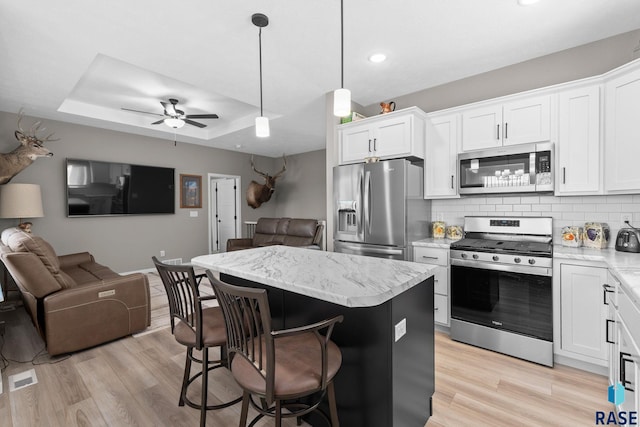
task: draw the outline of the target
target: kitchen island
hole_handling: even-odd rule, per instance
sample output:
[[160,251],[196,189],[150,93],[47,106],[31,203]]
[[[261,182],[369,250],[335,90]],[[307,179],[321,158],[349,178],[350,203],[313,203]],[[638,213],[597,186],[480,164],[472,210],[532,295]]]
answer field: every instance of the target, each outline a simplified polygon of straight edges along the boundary
[[[433,308],[433,272],[436,267],[430,265],[283,246],[279,245],[225,253],[199,256],[191,260],[194,265],[219,272],[221,280],[234,284],[267,289],[274,328],[292,328],[341,314],[345,320],[334,329],[332,339],[341,347],[343,364],[335,379],[336,396],[341,424],[347,426],[424,426],[432,412],[431,399],[434,389]],[[316,425],[315,419],[309,419],[310,424]]]

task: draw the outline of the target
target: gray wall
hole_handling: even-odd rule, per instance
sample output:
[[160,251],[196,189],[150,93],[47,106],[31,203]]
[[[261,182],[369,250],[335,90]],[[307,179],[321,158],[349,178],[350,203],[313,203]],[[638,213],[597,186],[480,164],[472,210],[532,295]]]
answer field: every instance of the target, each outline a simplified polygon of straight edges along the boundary
[[[413,93],[395,97],[397,110],[416,105],[426,112],[430,112],[488,99],[584,78],[604,73],[628,62],[633,59],[633,51],[638,45],[640,38],[640,29],[527,61]],[[367,116],[376,115],[380,110],[379,104],[372,104],[361,111]]]
[[[255,210],[247,206],[243,198],[250,180],[263,181],[250,169],[250,155],[189,144],[180,144],[176,147],[169,141],[49,120],[45,120],[46,132],[54,132],[59,141],[47,143],[47,147],[54,153],[54,157],[38,159],[14,178],[11,183],[34,183],[42,186],[45,217],[32,219],[34,232],[48,240],[59,254],[87,251],[93,253],[98,261],[120,272],[152,267],[150,257],[165,249],[167,258],[181,258],[188,262],[193,256],[208,253],[208,220],[207,173],[241,175],[242,220],[256,220],[262,216],[269,217],[287,213],[291,216],[324,217],[326,208],[323,200],[298,199],[306,194],[300,186],[319,182],[316,192],[324,193],[324,155],[318,152],[293,156],[272,200]],[[172,215],[154,215],[82,218],[67,218],[65,204],[65,161],[67,157],[171,167],[176,169],[176,180],[181,173],[203,175],[203,209],[179,209],[179,192],[176,192],[176,213]],[[17,115],[0,112],[0,152],[7,153],[19,145],[13,135],[17,122]],[[281,159],[256,156],[255,160],[258,170],[272,173],[282,167]],[[0,229],[16,225],[18,220],[2,219]],[[25,116],[23,127],[31,125],[33,119]],[[189,216],[189,210],[198,210],[196,219]]]
[[277,217],[308,218],[326,219],[326,188],[325,184],[326,174],[326,168],[325,149],[288,157],[287,158],[287,171],[284,179],[277,183],[277,201],[275,213]]

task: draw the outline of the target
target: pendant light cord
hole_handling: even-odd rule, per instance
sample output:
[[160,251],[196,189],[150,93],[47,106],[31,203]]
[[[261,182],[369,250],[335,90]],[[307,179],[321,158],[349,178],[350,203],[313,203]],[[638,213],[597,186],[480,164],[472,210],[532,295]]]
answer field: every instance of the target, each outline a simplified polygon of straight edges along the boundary
[[344,86],[344,41],[343,8],[343,0],[341,0],[340,4],[341,30],[341,87],[343,90]]
[[260,26],[259,31],[259,61],[260,89],[260,116],[263,117],[263,98],[262,79],[262,58],[261,37],[261,32],[262,28]]

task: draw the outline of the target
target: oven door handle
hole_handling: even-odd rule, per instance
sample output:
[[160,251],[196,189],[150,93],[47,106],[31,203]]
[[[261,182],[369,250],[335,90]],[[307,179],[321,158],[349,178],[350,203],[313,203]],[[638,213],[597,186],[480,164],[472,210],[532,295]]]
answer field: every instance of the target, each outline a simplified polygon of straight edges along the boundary
[[452,266],[459,266],[482,269],[489,270],[519,273],[541,276],[552,277],[552,269],[545,267],[526,266],[503,264],[496,264],[473,260],[463,260],[454,258],[450,261]]

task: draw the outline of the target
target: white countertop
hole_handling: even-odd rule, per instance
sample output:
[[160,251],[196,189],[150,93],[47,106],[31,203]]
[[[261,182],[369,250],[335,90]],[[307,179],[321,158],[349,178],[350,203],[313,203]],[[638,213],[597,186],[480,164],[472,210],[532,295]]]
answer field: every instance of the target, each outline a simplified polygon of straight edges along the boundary
[[454,240],[443,238],[438,239],[434,238],[424,238],[426,239],[419,240],[412,242],[412,245],[418,247],[430,247],[435,248],[450,249],[450,244],[458,240]]
[[554,245],[554,259],[566,259],[582,261],[589,261],[605,263],[614,273],[621,283],[630,294],[634,298],[640,309],[640,253],[634,253],[620,252],[610,248],[604,249],[582,248],[572,248],[559,245]]
[[195,257],[190,261],[195,265],[248,280],[348,307],[366,307],[380,305],[432,276],[437,266],[417,263],[322,251],[318,250],[278,245]]

